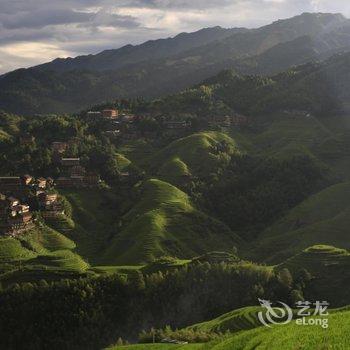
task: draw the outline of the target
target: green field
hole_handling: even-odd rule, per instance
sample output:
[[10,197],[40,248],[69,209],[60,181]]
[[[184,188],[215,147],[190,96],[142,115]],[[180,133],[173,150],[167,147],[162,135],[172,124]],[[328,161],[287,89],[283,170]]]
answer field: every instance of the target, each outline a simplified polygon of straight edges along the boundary
[[252,329],[261,326],[257,316],[258,312],[262,311],[264,309],[260,307],[254,307],[252,306],[232,311],[217,318],[209,321],[193,325],[188,328],[190,329],[197,330],[206,332],[211,331],[224,333],[227,331],[235,332]]
[[100,264],[102,255],[108,243],[109,238],[113,231],[114,224],[117,219],[113,206],[110,203],[107,190],[105,191],[97,189],[85,189],[87,190],[62,191],[65,196],[69,201],[72,206],[72,218],[75,224],[74,229],[66,233],[77,245],[77,252],[92,264]]
[[287,215],[263,232],[256,243],[254,244],[255,248],[250,254],[251,257],[260,258],[267,262],[278,263],[296,254],[302,250],[314,245],[321,244],[334,246],[349,249],[348,229],[350,226],[350,183],[342,183],[330,187],[312,196],[290,211]]
[[280,349],[293,350],[299,349],[306,350],[317,350],[330,349],[343,350],[350,349],[350,311],[342,310],[332,313],[327,317],[329,326],[326,330],[319,325],[298,325],[293,321],[287,325],[275,325],[270,328],[266,327],[259,327],[249,330],[241,331],[206,344],[194,344],[182,345],[160,344],[143,344],[109,348],[114,349],[136,350],[138,349],[146,350],[150,349],[165,350],[178,348],[182,349],[221,350],[282,350]]
[[62,234],[42,224],[41,223],[27,233],[17,238],[0,238],[0,281],[6,285],[22,281],[34,281],[42,279],[57,279],[78,274],[85,273],[89,268],[89,264],[80,256],[75,251],[76,246],[74,242]]
[[174,349],[193,350],[210,349],[208,348],[202,344],[191,344],[185,345],[165,344],[135,344],[137,345],[121,346],[120,346],[109,348],[109,350],[113,349],[138,350],[165,350]]
[[157,149],[144,140],[137,140],[133,141],[129,141],[124,143],[119,149],[120,154],[117,159],[118,163],[121,167],[121,171],[126,165],[130,165],[128,161],[137,166],[142,168],[147,165],[149,160],[157,150]]
[[308,118],[304,117],[280,115],[262,132],[251,139],[257,150],[262,150],[264,155],[270,156],[285,157],[294,154],[307,153],[311,154],[322,141],[333,137],[333,133],[320,122],[317,118],[311,117]]
[[239,238],[232,233],[225,225],[201,212],[194,207],[188,195],[177,188],[165,182],[155,179],[150,179],[143,184],[140,190],[140,198],[133,208],[123,218],[123,226],[120,232],[113,239],[104,256],[105,260],[109,264],[125,265],[140,264],[151,261],[155,258],[165,255],[172,255],[184,260],[213,249],[224,250],[230,249],[234,245],[240,242]]
[[121,154],[117,154],[116,156],[118,167],[119,170],[122,171],[126,170],[131,163],[131,161],[127,158]]
[[309,248],[295,255],[276,267],[276,269],[286,268],[297,276],[301,269],[305,269],[311,274],[312,278],[305,290],[305,297],[310,297],[329,301],[333,306],[338,306],[345,305],[350,296],[349,286],[350,276],[350,254],[347,250],[337,248],[330,246],[318,245]]
[[313,117],[289,116],[279,113],[272,117],[272,122],[267,122],[265,126],[256,133],[237,132],[233,133],[233,137],[238,140],[242,140],[245,147],[251,154],[260,155],[264,157],[275,157],[283,159],[290,158],[294,156],[309,156],[317,162],[325,167],[335,176],[347,182],[350,177],[350,158],[349,151],[350,147],[349,138],[349,127],[346,116],[336,116],[319,118]]

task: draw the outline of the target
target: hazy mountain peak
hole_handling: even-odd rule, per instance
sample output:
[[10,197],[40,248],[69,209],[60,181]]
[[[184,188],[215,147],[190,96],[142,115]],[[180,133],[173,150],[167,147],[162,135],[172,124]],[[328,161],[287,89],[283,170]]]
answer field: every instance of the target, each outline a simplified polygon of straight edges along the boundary
[[[224,69],[235,68],[239,73],[252,74],[266,74],[277,73],[291,66],[305,63],[311,60],[324,59],[337,52],[350,49],[350,21],[340,14],[314,13],[304,13],[298,16],[278,21],[266,26],[256,29],[235,28],[227,29],[219,27],[204,28],[192,33],[181,33],[174,37],[148,41],[140,45],[127,45],[119,49],[106,50],[98,54],[82,56],[75,58],[57,59],[52,62],[26,70],[6,74],[0,78],[0,108],[22,113],[55,112],[70,112],[110,99],[141,96],[146,97],[157,97],[164,94],[175,92],[200,82]],[[83,88],[85,92],[84,96],[80,95]]]
[[266,27],[283,27],[290,26],[294,28],[299,31],[306,30],[312,30],[313,34],[317,34],[317,31],[325,31],[333,29],[343,25],[349,21],[346,17],[341,14],[325,13],[313,13],[305,12],[300,15],[295,16],[287,19],[281,19],[272,23],[272,24]]

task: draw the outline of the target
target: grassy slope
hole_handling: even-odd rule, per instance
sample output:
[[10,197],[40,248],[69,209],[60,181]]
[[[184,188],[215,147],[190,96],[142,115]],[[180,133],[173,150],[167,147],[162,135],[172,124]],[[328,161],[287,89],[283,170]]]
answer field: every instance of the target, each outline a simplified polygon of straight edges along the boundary
[[317,245],[306,249],[287,260],[275,268],[279,269],[286,267],[293,273],[298,273],[301,268],[305,268],[312,276],[312,279],[308,285],[304,295],[308,300],[308,295],[312,295],[315,300],[321,299],[329,301],[333,307],[336,305],[345,305],[350,296],[350,292],[348,287],[350,282],[350,253],[346,250],[324,245]]
[[[231,155],[238,151],[237,143],[230,137],[223,133],[211,131],[209,132],[203,132],[191,135],[173,142],[153,156],[150,161],[154,173],[162,179],[176,185],[181,183],[181,177],[187,175],[191,175],[202,178],[208,177],[211,174],[216,172],[219,168],[227,163]],[[226,145],[225,149],[219,149],[222,144]]]
[[350,225],[350,183],[342,183],[330,187],[312,196],[293,209],[283,218],[266,230],[259,239],[251,255],[270,262],[280,262],[306,248],[318,244],[331,245],[349,249],[350,247],[348,232]]
[[142,186],[140,198],[137,204],[123,218],[124,224],[121,232],[115,236],[105,256],[107,261],[112,261],[116,264],[140,264],[166,254],[174,255],[180,258],[190,258],[209,250],[218,249],[227,250],[240,241],[225,225],[195,209],[187,195],[176,187],[156,179],[146,180]]
[[[62,220],[51,223],[47,222],[56,229],[41,225],[29,232],[22,235],[17,239],[13,238],[0,238],[0,271],[7,274],[2,276],[2,281],[23,280],[35,280],[43,278],[51,279],[50,273],[70,274],[86,272],[89,268],[89,264],[98,264],[110,237],[115,218],[113,208],[108,205],[108,194],[101,190],[87,190],[62,191],[72,205],[73,217],[74,221],[66,217]],[[98,273],[111,273],[111,266],[105,266],[92,271]],[[114,268],[113,272],[120,272]]]
[[116,156],[118,167],[119,170],[122,171],[126,170],[127,168],[131,163],[131,161],[123,155],[121,154],[116,154]]
[[254,306],[238,309],[233,311],[225,314],[215,319],[205,322],[193,325],[189,327],[191,329],[208,332],[209,331],[221,332],[223,333],[227,331],[227,330],[237,332],[237,331],[246,330],[258,327],[261,325],[258,319],[257,315],[259,311],[264,309],[260,307],[252,307]]
[[[319,326],[302,326],[296,325],[293,321],[287,325],[276,325],[271,328],[265,327],[259,327],[248,330],[244,330],[207,344],[192,344],[175,346],[170,344],[141,344],[120,347],[126,350],[149,350],[153,349],[160,350],[167,350],[177,348],[187,350],[197,349],[204,350],[281,350],[279,349],[292,350],[301,349],[306,350],[329,349],[344,350],[350,348],[350,311],[345,309],[333,312],[328,317],[329,329],[324,329]],[[109,349],[116,349],[116,346]],[[241,312],[243,310],[236,310]]]
[[297,271],[300,267],[304,267],[314,276],[318,278],[328,275],[327,269],[336,266],[339,274],[343,274],[347,268],[350,263],[350,254],[347,250],[324,245],[316,245],[306,249],[279,265],[280,268],[287,267],[291,271]]
[[77,252],[91,263],[95,265],[100,263],[100,258],[107,244],[112,231],[114,222],[116,219],[113,207],[109,203],[108,194],[104,191],[97,189],[83,189],[81,190],[68,190],[62,191],[65,196],[69,201],[72,206],[72,217],[75,223],[75,228],[67,234],[70,238],[76,242],[77,246]]
[[0,129],[0,142],[2,142],[7,141],[11,139],[11,135],[10,135],[5,131],[1,128]]
[[167,350],[171,349],[182,350],[195,350],[204,349],[202,344],[192,344],[184,345],[164,344],[134,344],[136,345],[123,346],[119,346],[108,348],[110,350],[122,349],[129,350]]
[[290,116],[277,114],[273,117],[274,121],[260,133],[245,135],[253,146],[251,150],[263,156],[274,156],[280,158],[288,158],[295,155],[305,155],[309,156],[325,166],[329,167],[333,175],[337,176],[345,181],[350,180],[350,156],[349,152],[350,144],[350,125],[348,116],[335,116],[325,117],[318,119],[314,117]]
[[341,350],[350,348],[350,311],[345,311],[341,312],[337,312],[328,316],[329,324],[329,329],[324,329],[319,326],[298,326],[293,322],[285,326],[274,326],[273,328],[261,327],[248,331],[239,333],[226,340],[210,345],[206,349],[219,350],[248,350],[252,349],[271,350],[278,350],[282,349],[289,350],[301,349],[305,350],[326,349],[337,349]]
[[2,283],[9,284],[13,282],[38,280],[39,279],[52,279],[58,274],[77,274],[85,272],[90,266],[79,255],[74,252],[76,246],[74,242],[55,230],[40,224],[27,233],[17,238],[0,238],[0,279]]
[[330,164],[334,172],[339,176],[347,180],[350,180],[350,151],[349,153],[350,145],[350,120],[349,115],[345,115],[334,118],[328,118],[323,120],[324,126],[331,130],[334,136],[333,138],[327,138],[322,142],[317,150],[318,154]]
[[333,133],[320,122],[317,118],[311,117],[292,117],[284,115],[281,115],[272,122],[272,124],[261,133],[254,137],[252,140],[257,149],[262,150],[264,155],[282,157],[292,154],[306,154],[313,155],[312,150],[324,140],[333,137]]
[[[134,140],[132,141],[128,141],[122,145],[119,149],[120,154],[124,159],[124,165],[126,164],[125,159],[129,160],[131,162],[135,165],[141,167],[147,166],[149,160],[152,156],[156,150],[150,143],[143,140]],[[122,165],[120,157],[116,160]]]

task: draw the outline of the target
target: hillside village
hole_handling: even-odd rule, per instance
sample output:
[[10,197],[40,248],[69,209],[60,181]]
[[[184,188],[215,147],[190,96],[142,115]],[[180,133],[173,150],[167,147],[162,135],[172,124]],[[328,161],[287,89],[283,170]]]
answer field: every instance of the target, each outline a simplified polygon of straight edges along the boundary
[[68,147],[68,143],[60,142],[53,142],[52,145],[54,162],[60,167],[62,176],[55,179],[48,177],[40,177],[36,178],[27,174],[20,176],[6,176],[0,177],[0,234],[12,236],[16,236],[32,228],[35,220],[34,211],[40,212],[43,219],[55,219],[64,214],[64,206],[61,201],[58,193],[56,189],[73,188],[91,188],[98,187],[101,181],[99,175],[95,172],[87,171],[80,163],[80,158],[67,158],[63,156]]
[[61,175],[55,181],[55,185],[59,188],[69,188],[94,187],[98,185],[100,181],[100,177],[96,172],[88,171],[81,165],[80,158],[69,158],[64,156],[65,153],[69,146],[69,142],[60,142],[54,141],[51,146],[53,152],[53,156],[54,162],[61,170]]
[[[34,212],[40,212],[43,219],[54,219],[64,214],[64,209],[57,191],[64,189],[98,188],[101,182],[100,174],[95,170],[89,170],[83,165],[80,156],[71,156],[70,150],[79,144],[79,138],[73,137],[65,141],[59,140],[51,142],[50,147],[52,154],[52,166],[59,169],[59,175],[50,177],[36,177],[26,174],[18,174],[14,176],[6,176],[0,177],[0,189],[1,199],[0,203],[1,220],[0,233],[5,235],[16,236],[30,229],[35,221]],[[191,118],[173,118],[160,115],[124,113],[117,109],[100,109],[86,112],[85,117],[88,123],[102,123],[101,130],[108,137],[116,137],[120,140],[126,142],[143,138],[155,138],[160,131],[165,137],[172,139],[185,136],[193,132]],[[220,128],[245,127],[249,125],[250,121],[248,117],[236,113],[230,116],[213,116],[208,123],[208,127],[213,129]],[[24,148],[30,148],[36,141],[35,136],[29,133],[20,135],[19,144]],[[120,172],[120,179],[132,176],[127,172]],[[147,126],[143,128],[142,123]]]
[[43,215],[58,215],[64,211],[62,206],[58,200],[58,194],[53,191],[53,179],[49,178],[39,178],[35,179],[29,175],[24,176],[0,177],[0,234],[12,236],[15,236],[24,232],[32,227],[34,222],[33,210],[38,210],[42,211]]
[[[160,134],[179,137],[183,135],[187,132],[193,130],[193,116],[189,115],[177,116],[167,116],[160,114],[137,114],[123,113],[116,109],[101,109],[103,110],[89,111],[85,115],[88,120],[104,121],[104,134],[111,136],[116,136],[123,140],[133,140],[141,137],[152,138],[157,137],[157,132]],[[198,126],[203,129],[207,128],[211,129],[237,127],[237,128],[249,126],[251,122],[250,118],[244,115],[237,113],[230,115],[214,115],[207,120],[202,120]],[[139,125],[149,123],[149,127],[143,127]],[[158,124],[156,128],[152,128],[152,124]]]

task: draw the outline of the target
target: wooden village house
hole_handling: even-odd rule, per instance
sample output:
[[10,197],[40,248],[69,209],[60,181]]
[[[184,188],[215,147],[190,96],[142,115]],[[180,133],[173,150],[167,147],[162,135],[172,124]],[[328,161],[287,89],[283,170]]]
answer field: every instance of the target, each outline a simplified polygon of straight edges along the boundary
[[21,204],[17,198],[11,197],[6,198],[3,194],[0,197],[0,232],[1,234],[14,236],[21,233],[29,228],[33,226],[32,214],[31,214],[29,206],[25,204]]

